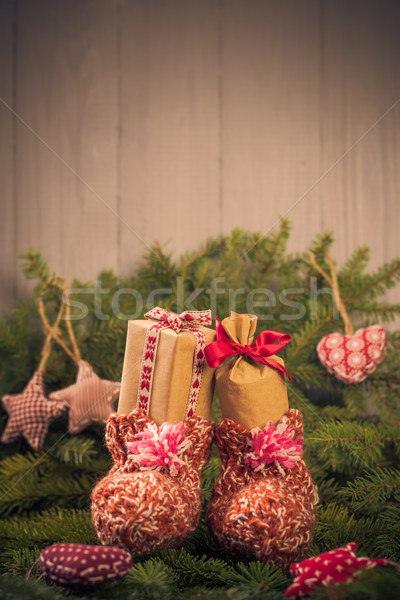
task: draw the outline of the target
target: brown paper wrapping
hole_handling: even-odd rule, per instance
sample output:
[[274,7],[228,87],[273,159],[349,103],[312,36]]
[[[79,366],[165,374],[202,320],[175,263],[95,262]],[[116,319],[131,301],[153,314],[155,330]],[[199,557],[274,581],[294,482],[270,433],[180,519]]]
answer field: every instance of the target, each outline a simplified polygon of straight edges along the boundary
[[[149,415],[158,426],[164,422],[177,423],[184,420],[190,388],[196,341],[194,335],[186,331],[182,331],[178,334],[171,329],[165,328],[160,331],[160,335],[154,369]],[[127,414],[136,408],[142,358],[147,329],[157,322],[150,320],[133,320],[128,322],[127,337],[118,409],[118,413]],[[211,417],[211,407],[214,388],[214,370],[210,368],[206,362],[195,414],[207,418]],[[197,328],[206,335],[207,343],[215,342],[215,330],[203,327]]]
[[[244,356],[234,356],[216,369],[216,382],[223,417],[231,419],[249,429],[256,427],[263,428],[268,421],[277,422],[288,410],[288,400],[284,374],[277,370],[266,365],[256,362],[252,359]],[[226,332],[233,341],[242,344],[249,345],[253,343],[257,321],[257,317],[249,314],[240,315],[231,312],[231,316],[223,320],[222,324]],[[279,357],[273,354],[270,358],[284,365],[284,361]]]

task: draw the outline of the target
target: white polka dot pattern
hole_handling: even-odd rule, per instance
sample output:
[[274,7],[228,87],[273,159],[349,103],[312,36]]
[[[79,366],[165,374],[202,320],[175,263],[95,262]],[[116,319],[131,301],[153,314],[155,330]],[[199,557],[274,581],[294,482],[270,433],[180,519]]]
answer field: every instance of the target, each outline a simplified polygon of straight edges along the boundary
[[50,579],[61,585],[80,587],[93,587],[106,582],[112,582],[125,576],[132,567],[132,559],[130,554],[126,551],[117,547],[90,546],[68,543],[59,543],[46,548],[40,555],[40,564],[42,569]]
[[322,586],[330,588],[337,583],[348,583],[354,581],[364,569],[369,569],[378,567],[387,564],[387,559],[372,559],[365,557],[358,558],[356,555],[357,544],[354,541],[341,548],[329,551],[320,555],[303,561],[299,563],[293,563],[290,567],[290,572],[295,579],[291,586],[284,592],[286,597],[300,598],[310,596],[317,587]]

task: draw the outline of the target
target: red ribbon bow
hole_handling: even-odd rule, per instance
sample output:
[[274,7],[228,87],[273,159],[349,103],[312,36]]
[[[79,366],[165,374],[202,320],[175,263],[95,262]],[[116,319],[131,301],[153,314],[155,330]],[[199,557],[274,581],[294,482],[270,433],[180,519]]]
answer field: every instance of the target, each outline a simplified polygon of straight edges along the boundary
[[267,365],[285,373],[291,381],[292,378],[283,366],[275,360],[266,358],[275,354],[288,344],[291,339],[290,335],[281,332],[273,331],[265,331],[261,332],[254,343],[250,345],[245,345],[232,341],[227,334],[217,317],[216,324],[217,341],[211,343],[205,349],[206,358],[209,366],[215,368],[222,364],[227,358],[237,355],[245,355],[260,363]]

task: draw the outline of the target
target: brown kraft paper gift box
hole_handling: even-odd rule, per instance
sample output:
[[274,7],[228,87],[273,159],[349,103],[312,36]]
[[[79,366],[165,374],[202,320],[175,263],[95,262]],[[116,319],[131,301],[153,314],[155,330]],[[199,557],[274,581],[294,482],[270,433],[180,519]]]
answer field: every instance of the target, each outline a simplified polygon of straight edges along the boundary
[[[263,427],[271,420],[274,424],[288,412],[288,399],[285,379],[285,375],[276,369],[239,354],[227,360],[216,369],[216,383],[223,417],[231,419],[249,429],[256,427]],[[256,315],[246,314],[241,315],[232,312],[230,317],[225,318],[221,324],[231,340],[244,345],[252,345],[257,323]],[[284,361],[279,357],[275,355],[268,357],[284,366]]]
[[[156,356],[150,402],[149,415],[157,425],[167,422],[172,423],[177,423],[184,420],[189,396],[196,342],[194,335],[184,330],[177,333],[172,329],[166,328],[161,330]],[[127,414],[136,408],[143,353],[147,330],[158,321],[147,319],[145,320],[129,320],[118,410],[118,413]],[[205,360],[205,367],[199,393],[198,401],[195,414],[209,419],[211,415],[211,407],[214,390],[214,373]],[[197,329],[205,334],[208,343],[215,341],[215,331],[200,325]]]

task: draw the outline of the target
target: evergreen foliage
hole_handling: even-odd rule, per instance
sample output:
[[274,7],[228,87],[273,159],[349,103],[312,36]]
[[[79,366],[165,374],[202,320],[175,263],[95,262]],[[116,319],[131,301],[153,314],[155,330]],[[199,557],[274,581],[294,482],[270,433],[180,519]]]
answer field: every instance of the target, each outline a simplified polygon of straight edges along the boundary
[[[332,294],[320,291],[328,286],[310,264],[308,251],[291,256],[286,249],[291,227],[284,219],[278,231],[268,236],[238,230],[207,242],[199,251],[186,254],[176,262],[158,243],[147,253],[143,264],[132,276],[123,278],[104,270],[96,283],[72,281],[69,289],[73,325],[82,357],[90,362],[99,376],[114,380],[121,378],[127,319],[140,318],[156,304],[175,311],[212,308],[214,316],[226,317],[230,310],[255,313],[259,315],[258,331],[271,328],[291,334],[292,340],[282,353],[294,381],[288,384],[290,406],[303,410],[305,421],[305,457],[320,493],[312,556],[356,540],[360,556],[385,557],[400,563],[400,376],[398,370],[400,354],[400,332],[388,332],[388,346],[382,364],[362,383],[347,386],[330,375],[317,359],[316,346],[321,337],[333,331],[343,331],[343,323],[332,302]],[[23,598],[68,598],[181,599],[281,600],[292,578],[268,563],[230,561],[210,537],[203,517],[195,534],[181,549],[165,551],[151,558],[137,560],[126,579],[94,590],[65,590],[42,578],[37,560],[42,548],[56,542],[97,543],[90,517],[90,493],[95,482],[106,473],[111,463],[103,442],[104,431],[95,425],[76,436],[68,436],[66,414],[52,423],[42,450],[34,453],[23,439],[9,445],[0,444],[0,599]],[[16,303],[9,318],[0,320],[0,394],[21,392],[37,366],[43,339],[35,298],[42,296],[49,321],[53,322],[61,302],[60,277],[54,273],[39,252],[31,248],[22,256],[24,274],[37,282],[32,297]],[[359,247],[337,273],[343,301],[356,327],[391,321],[400,315],[400,306],[381,301],[380,297],[400,280],[400,259],[395,259],[372,273],[368,272],[369,248]],[[364,573],[357,582],[332,589],[316,590],[315,598],[375,599],[400,597],[400,579],[392,567]],[[48,392],[70,385],[75,380],[76,366],[55,343],[43,378]],[[220,464],[215,448],[202,476],[203,514]],[[319,264],[328,271],[324,254],[333,244],[333,235],[327,233],[318,236],[310,246]],[[63,340],[68,339],[64,320],[59,327]],[[8,416],[1,408],[0,427],[4,427]],[[214,419],[220,419],[218,402],[214,408]]]

